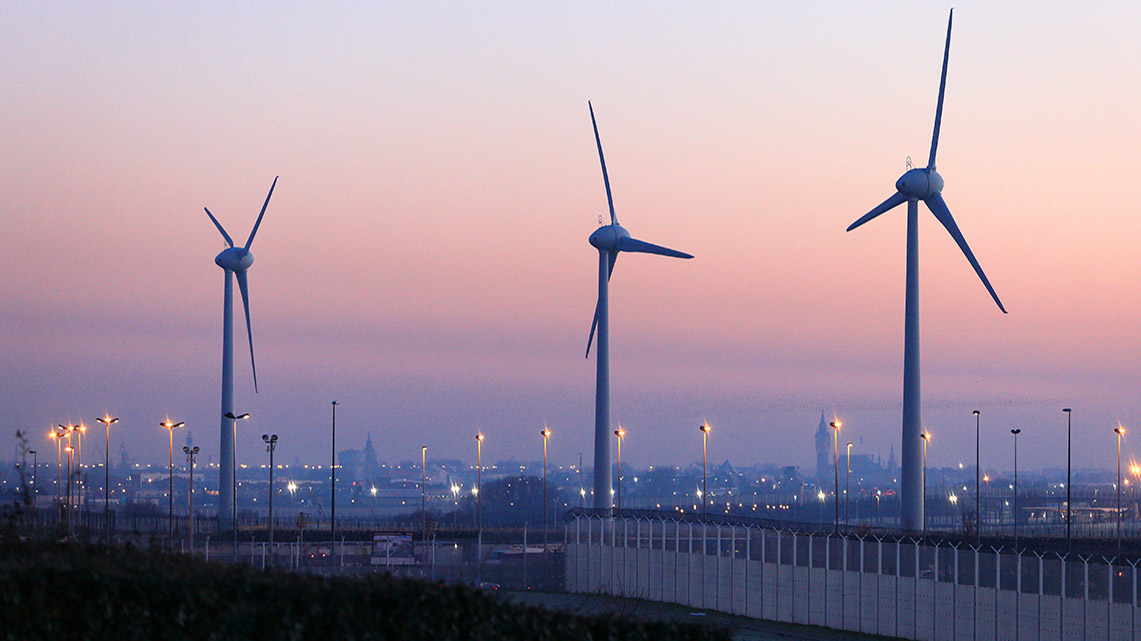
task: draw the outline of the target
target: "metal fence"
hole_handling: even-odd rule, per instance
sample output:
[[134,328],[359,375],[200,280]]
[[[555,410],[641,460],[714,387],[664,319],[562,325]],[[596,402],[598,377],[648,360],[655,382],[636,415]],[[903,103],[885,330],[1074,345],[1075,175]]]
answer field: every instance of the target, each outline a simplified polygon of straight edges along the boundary
[[1110,554],[1045,553],[920,539],[886,533],[834,533],[713,518],[675,518],[672,513],[609,514],[575,511],[566,522],[568,592],[601,592],[677,603],[755,617],[916,639],[1109,639],[1141,639],[1137,616],[1139,577],[1137,559],[1122,559]]

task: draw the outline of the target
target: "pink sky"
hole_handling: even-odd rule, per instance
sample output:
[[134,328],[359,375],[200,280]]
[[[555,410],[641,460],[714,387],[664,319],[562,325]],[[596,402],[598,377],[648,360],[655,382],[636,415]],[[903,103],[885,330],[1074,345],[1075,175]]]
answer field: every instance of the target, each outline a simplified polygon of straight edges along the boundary
[[[706,418],[715,426],[711,457],[812,465],[811,433],[822,409],[839,414],[867,452],[898,450],[902,362],[904,214],[897,210],[850,234],[845,227],[890,194],[908,156],[921,165],[928,154],[947,7],[941,4],[751,3],[721,6],[408,4],[316,11],[310,6],[83,7],[38,3],[8,6],[0,23],[0,139],[5,140],[0,353],[8,373],[0,397],[0,452],[10,457],[16,428],[41,433],[52,423],[116,413],[132,454],[145,461],[166,457],[161,418],[185,419],[208,457],[217,457],[222,274],[212,260],[223,244],[201,208],[208,205],[236,239],[246,237],[274,175],[282,176],[254,247],[250,283],[261,394],[253,395],[246,353],[238,349],[236,405],[255,416],[238,456],[260,463],[260,433],[279,432],[281,460],[326,460],[329,400],[342,400],[339,444],[358,445],[370,429],[384,459],[413,459],[422,441],[438,456],[474,458],[473,432],[484,430],[490,459],[539,457],[543,422],[553,427],[553,461],[591,460],[594,364],[582,358],[594,303],[597,255],[587,240],[606,204],[586,103],[593,99],[621,222],[637,237],[693,253],[693,262],[634,255],[620,259],[611,287],[613,414],[630,432],[623,457],[635,465],[693,462],[701,453],[696,425]],[[936,438],[929,457],[938,466],[970,457],[976,406],[996,440],[988,467],[1010,467],[1009,427],[1022,427],[1026,466],[1062,465],[1063,405],[1075,407],[1076,460],[1104,468],[1114,463],[1112,426],[1141,415],[1138,397],[1138,179],[1141,7],[1131,3],[1002,5],[957,3],[939,160],[949,206],[1010,314],[1001,315],[948,235],[925,213],[921,225],[921,294],[925,419]]]

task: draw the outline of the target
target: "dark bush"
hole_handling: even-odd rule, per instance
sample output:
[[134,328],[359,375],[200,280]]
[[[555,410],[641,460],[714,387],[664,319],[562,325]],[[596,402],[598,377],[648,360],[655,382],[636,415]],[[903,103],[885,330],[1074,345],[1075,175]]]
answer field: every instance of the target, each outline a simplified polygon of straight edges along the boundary
[[280,639],[469,641],[499,639],[552,641],[729,640],[727,631],[707,626],[637,621],[602,616],[590,617],[510,604],[491,594],[462,585],[442,585],[381,575],[364,578],[330,578],[207,563],[197,559],[132,549],[113,549],[71,544],[0,543],[0,631],[5,639],[105,639],[150,641]]

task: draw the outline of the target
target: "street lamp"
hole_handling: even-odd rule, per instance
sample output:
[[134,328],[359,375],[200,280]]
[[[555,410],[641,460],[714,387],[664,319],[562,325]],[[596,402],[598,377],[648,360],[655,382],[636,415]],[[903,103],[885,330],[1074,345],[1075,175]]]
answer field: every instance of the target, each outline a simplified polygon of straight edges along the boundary
[[278,438],[276,434],[270,435],[262,434],[262,440],[266,445],[270,460],[269,481],[269,538],[270,560],[272,566],[274,555],[274,530],[275,526],[273,510],[274,496],[274,454]]
[[1117,555],[1120,556],[1121,552],[1121,526],[1122,522],[1121,511],[1121,486],[1122,482],[1121,473],[1121,441],[1126,429],[1119,424],[1114,430],[1117,435],[1117,484],[1116,488],[1117,498],[1117,521],[1116,525],[1117,543]]
[[233,498],[231,507],[232,511],[231,517],[232,521],[233,539],[233,543],[232,562],[237,563],[238,537],[237,506],[238,501],[236,473],[236,460],[237,456],[236,443],[236,420],[248,420],[250,416],[249,412],[236,415],[232,412],[228,412],[223,415],[232,420],[232,449],[233,455],[231,459],[232,467],[232,494]]
[[1066,488],[1067,492],[1066,511],[1066,533],[1067,549],[1072,551],[1071,526],[1072,519],[1071,502],[1072,491],[1071,486],[1071,428],[1072,408],[1063,408],[1062,410],[1067,416],[1067,475]]
[[617,474],[615,511],[620,514],[621,510],[621,482],[622,478],[621,459],[621,446],[626,432],[620,427],[613,432],[617,439],[617,458],[618,472]]
[[33,469],[32,492],[32,497],[33,509],[35,506],[35,497],[38,492],[37,479],[38,463],[37,450],[29,450],[29,453],[33,455]]
[[850,526],[850,512],[849,508],[850,504],[850,474],[851,468],[850,464],[851,460],[851,451],[853,446],[853,442],[848,442],[846,449],[847,456],[846,467],[845,505],[845,522],[846,526]]
[[923,440],[922,473],[922,495],[923,499],[922,504],[923,509],[922,530],[924,538],[926,534],[926,524],[927,520],[926,503],[927,496],[926,489],[927,455],[927,448],[932,436],[926,429],[920,436]]
[[109,500],[109,437],[110,425],[118,422],[120,420],[106,415],[103,417],[97,418],[96,421],[104,424],[106,429],[105,464],[105,508],[104,512],[105,528],[105,540],[109,541],[110,533]]
[[477,530],[481,539],[482,529],[482,443],[485,437],[480,431],[476,434],[477,446],[477,485],[475,489],[477,501]]
[[426,516],[426,452],[428,448],[427,445],[422,445],[422,481],[421,485],[422,493],[422,507],[421,511],[422,515],[422,541],[426,543],[427,539]]
[[548,526],[547,511],[548,506],[547,491],[547,460],[548,442],[552,433],[549,428],[545,425],[543,430],[540,433],[543,438],[543,525],[544,547],[544,554],[546,553],[547,547],[547,530]]
[[707,439],[712,427],[705,421],[699,428],[703,435],[703,459],[702,492],[702,511],[703,515],[707,514],[708,495],[707,492]]
[[70,424],[57,426],[60,439],[67,438],[67,444],[63,449],[68,455],[66,494],[66,525],[69,536],[71,532],[72,512],[72,496],[71,491],[73,471],[72,470],[72,455],[73,449],[71,445],[71,435],[76,426]]
[[332,452],[331,471],[331,507],[330,516],[331,538],[330,554],[335,560],[336,531],[335,506],[336,489],[335,487],[336,479],[336,448],[335,444],[336,436],[336,411],[337,407],[340,403],[335,400],[331,401],[332,409],[331,448]]
[[77,512],[84,504],[84,490],[85,486],[82,471],[82,437],[88,427],[81,422],[78,426],[74,426],[74,430],[77,434],[76,470],[77,482],[76,505]]
[[1015,548],[1017,551],[1018,545],[1018,513],[1019,509],[1018,492],[1017,442],[1017,436],[1021,433],[1022,429],[1011,429],[1010,431],[1014,436],[1014,485],[1013,489],[1014,495],[1014,514],[1013,512],[1014,528]]
[[196,457],[201,449],[197,446],[192,447],[183,446],[182,450],[186,456],[189,467],[188,513],[189,521],[189,541],[191,554],[193,555],[195,526],[194,517],[194,491],[193,486],[195,465]]
[[834,492],[836,497],[834,519],[834,532],[838,531],[839,517],[839,509],[838,474],[838,435],[843,423],[837,420],[829,423],[834,431]]
[[175,423],[168,419],[161,423],[160,426],[166,428],[168,431],[170,445],[169,476],[169,490],[168,503],[169,507],[168,518],[168,540],[169,544],[173,549],[173,429],[186,425],[182,421]]
[[975,496],[976,500],[975,521],[976,546],[980,545],[982,520],[981,511],[981,497],[980,493],[981,487],[980,444],[980,431],[979,427],[980,411],[976,409],[972,412],[976,420],[976,491]]
[[47,437],[57,443],[57,507],[62,506],[62,445],[61,436],[56,430],[56,428],[51,428]]
[[459,485],[453,483],[450,487],[453,497],[454,506],[453,513],[453,530],[458,530],[458,495],[461,489]]

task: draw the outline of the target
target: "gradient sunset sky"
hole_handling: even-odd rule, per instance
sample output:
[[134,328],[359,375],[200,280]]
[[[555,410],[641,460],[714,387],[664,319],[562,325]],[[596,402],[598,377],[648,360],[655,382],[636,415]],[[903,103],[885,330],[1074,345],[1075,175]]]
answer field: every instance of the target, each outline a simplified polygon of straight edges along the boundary
[[[236,328],[236,408],[254,415],[238,444],[239,462],[263,463],[262,432],[280,434],[279,461],[328,462],[329,401],[339,399],[338,446],[359,447],[369,430],[383,460],[415,459],[423,442],[432,456],[475,460],[475,431],[486,432],[485,460],[540,458],[542,424],[551,426],[553,463],[592,459],[594,361],[582,358],[596,297],[597,252],[586,241],[607,205],[587,107],[593,100],[619,218],[635,237],[695,254],[692,262],[631,254],[619,260],[611,285],[613,418],[628,431],[623,458],[636,466],[700,461],[699,422],[711,421],[710,458],[814,466],[811,434],[822,411],[841,417],[856,451],[886,455],[900,437],[905,215],[902,207],[849,234],[844,228],[892,193],[908,156],[920,167],[928,155],[949,4],[936,3],[365,3],[317,8],[312,4],[9,3],[0,10],[0,183],[2,187],[0,457],[11,458],[18,428],[33,432],[32,447],[47,452],[47,426],[111,413],[122,418],[113,437],[142,462],[166,460],[165,416],[187,422],[206,459],[217,461],[223,277],[213,258],[225,245],[202,209],[208,205],[235,239],[246,238],[274,176],[281,176],[253,250],[250,286],[260,394],[254,395],[243,326]],[[1064,466],[1065,406],[1073,406],[1078,466],[1112,467],[1117,420],[1141,435],[1139,274],[1141,4],[957,2],[938,164],[948,205],[1010,314],[1001,314],[948,234],[921,208],[921,293],[924,419],[935,437],[929,454],[933,466],[973,462],[974,408],[983,411],[984,469],[1011,467],[1011,427],[1023,428],[1021,467]]]

